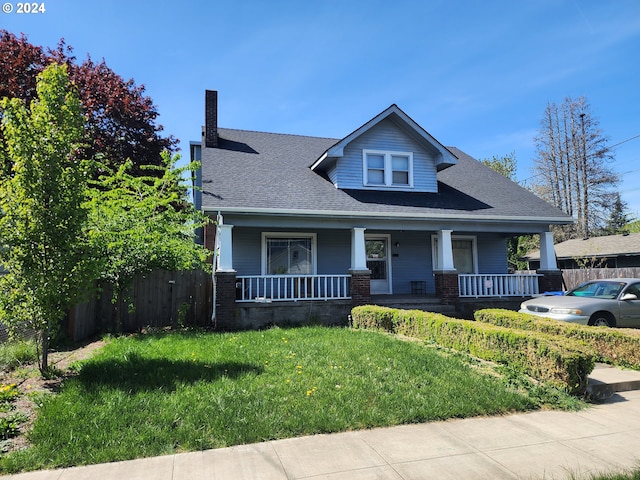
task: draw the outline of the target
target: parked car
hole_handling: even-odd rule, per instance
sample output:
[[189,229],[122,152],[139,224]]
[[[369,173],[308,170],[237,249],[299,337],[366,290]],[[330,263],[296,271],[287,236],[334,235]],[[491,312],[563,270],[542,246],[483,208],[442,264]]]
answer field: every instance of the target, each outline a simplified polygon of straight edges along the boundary
[[587,325],[617,327],[640,327],[640,278],[619,278],[613,279],[592,280],[578,286],[562,295],[547,295],[527,300],[521,304],[520,312],[554,319],[567,322]]

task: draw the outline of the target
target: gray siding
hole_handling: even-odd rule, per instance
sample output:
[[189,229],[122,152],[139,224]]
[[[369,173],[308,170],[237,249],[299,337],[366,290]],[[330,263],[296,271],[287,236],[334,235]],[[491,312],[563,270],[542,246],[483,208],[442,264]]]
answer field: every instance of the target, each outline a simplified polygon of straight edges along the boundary
[[[363,184],[363,149],[391,151],[413,152],[413,170],[414,188],[410,191],[429,192],[437,192],[437,171],[433,157],[411,137],[392,122],[386,119],[356,139],[345,148],[343,157],[338,159],[335,172],[328,172],[330,178],[340,189],[361,189],[365,188]],[[376,187],[377,191],[385,188]]]

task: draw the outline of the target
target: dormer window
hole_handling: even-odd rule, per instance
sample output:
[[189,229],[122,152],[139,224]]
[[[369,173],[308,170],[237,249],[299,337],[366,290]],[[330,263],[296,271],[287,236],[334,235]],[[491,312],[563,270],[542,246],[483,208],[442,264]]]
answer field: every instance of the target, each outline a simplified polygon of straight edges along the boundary
[[407,188],[413,187],[413,153],[409,152],[402,152],[371,150],[363,150],[363,181],[364,185],[370,187]]

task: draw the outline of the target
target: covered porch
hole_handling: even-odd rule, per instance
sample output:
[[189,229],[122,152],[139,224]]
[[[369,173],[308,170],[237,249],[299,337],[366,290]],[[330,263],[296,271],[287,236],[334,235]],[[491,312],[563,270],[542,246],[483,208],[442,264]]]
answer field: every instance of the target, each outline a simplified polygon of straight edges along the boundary
[[[508,274],[505,265],[493,271],[485,259],[477,260],[489,251],[481,239],[474,239],[475,273],[460,273],[456,267],[456,238],[452,229],[420,232],[420,241],[415,240],[416,232],[397,231],[358,227],[326,232],[304,228],[289,228],[270,237],[270,227],[247,229],[224,223],[219,216],[215,230],[213,247],[215,271],[214,279],[215,313],[217,324],[232,328],[233,322],[253,305],[268,308],[312,304],[318,308],[333,302],[349,307],[372,303],[382,303],[382,299],[404,298],[424,304],[451,305],[481,299],[516,299],[533,296],[548,290],[555,290],[560,273],[555,264],[552,233],[540,232],[543,269],[534,274]],[[280,242],[287,237],[306,240],[287,244],[287,253],[282,255],[288,263],[283,266],[272,259],[281,254],[277,242],[268,243],[272,237]],[[420,248],[428,252],[422,255],[423,266],[415,267],[420,259],[404,258],[404,251]],[[248,268],[249,257],[255,257],[254,267]],[[248,237],[254,237],[255,248],[249,245]],[[262,258],[260,262],[256,249],[262,249]]]
[[[322,301],[351,299],[351,274],[338,274],[336,275],[264,275],[236,276],[236,302],[243,303],[249,302],[266,303],[282,301]],[[540,294],[539,283],[540,274],[458,274],[458,298],[485,298],[530,297]],[[414,301],[421,298],[439,298],[434,296],[428,296],[423,281],[414,281],[415,291],[409,295],[405,294],[394,295],[390,294],[372,295],[372,298],[384,299],[386,297]]]

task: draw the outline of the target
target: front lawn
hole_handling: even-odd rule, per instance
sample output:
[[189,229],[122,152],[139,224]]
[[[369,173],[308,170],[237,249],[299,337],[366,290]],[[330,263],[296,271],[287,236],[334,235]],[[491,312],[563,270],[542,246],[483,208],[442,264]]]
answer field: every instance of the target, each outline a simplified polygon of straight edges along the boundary
[[0,457],[0,470],[5,472],[97,463],[220,447],[304,435],[526,410],[539,407],[539,399],[508,386],[506,381],[479,368],[477,363],[462,355],[453,355],[417,342],[405,341],[380,333],[337,328],[310,327],[223,334],[200,332],[164,333],[129,336],[112,340],[94,356],[78,365],[76,375],[64,381],[60,393],[43,396],[37,417],[30,435],[31,447]]

